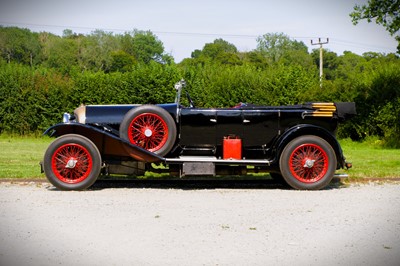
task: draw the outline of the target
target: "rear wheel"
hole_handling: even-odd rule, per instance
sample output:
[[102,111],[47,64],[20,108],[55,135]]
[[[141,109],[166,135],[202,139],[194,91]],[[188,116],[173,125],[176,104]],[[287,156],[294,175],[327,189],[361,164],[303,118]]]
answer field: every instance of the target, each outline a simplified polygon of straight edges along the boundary
[[152,105],[142,105],[142,106],[132,109],[126,114],[120,126],[120,137],[135,145],[162,156],[166,155],[172,148],[176,139],[176,127],[175,122],[168,112],[160,107]]
[[50,183],[62,190],[81,190],[90,187],[97,179],[100,173],[101,167],[101,156],[95,144],[87,138],[80,135],[68,134],[58,138],[50,144],[44,155],[44,172]]
[[280,160],[280,167],[281,173],[286,182],[292,187],[296,189],[309,190],[314,190],[321,189],[328,185],[332,179],[336,170],[337,162],[334,150],[328,142],[317,136],[308,135],[299,137],[293,140],[286,146],[281,155]]

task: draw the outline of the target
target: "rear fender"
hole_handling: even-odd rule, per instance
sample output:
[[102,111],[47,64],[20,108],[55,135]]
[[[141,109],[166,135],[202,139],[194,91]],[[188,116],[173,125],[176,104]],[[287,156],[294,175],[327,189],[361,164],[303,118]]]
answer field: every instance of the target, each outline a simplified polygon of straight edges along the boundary
[[298,137],[305,135],[312,135],[320,137],[325,140],[331,145],[335,152],[337,159],[337,169],[345,167],[345,159],[343,155],[343,152],[340,145],[335,137],[332,133],[325,129],[314,125],[306,124],[300,124],[302,125],[297,125],[284,132],[273,144],[274,158],[274,163],[279,163],[279,158],[283,150],[290,141]]
[[76,134],[84,136],[91,140],[97,147],[103,157],[104,155],[113,156],[120,156],[124,157],[128,156],[138,161],[149,162],[149,163],[156,162],[164,161],[165,159],[161,157],[154,153],[148,151],[140,147],[133,145],[127,141],[122,139],[115,135],[102,129],[85,124],[77,123],[61,123],[53,126],[47,129],[44,133],[44,135],[48,135],[52,137],[58,137],[67,134]]

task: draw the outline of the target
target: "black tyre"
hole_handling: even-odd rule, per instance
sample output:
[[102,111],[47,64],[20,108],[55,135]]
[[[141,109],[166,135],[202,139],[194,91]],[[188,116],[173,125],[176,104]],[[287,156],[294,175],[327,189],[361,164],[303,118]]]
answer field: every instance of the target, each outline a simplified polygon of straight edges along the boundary
[[305,135],[297,138],[291,141],[284,149],[280,157],[280,167],[281,173],[286,182],[293,188],[303,190],[316,190],[324,188],[329,184],[333,177],[336,169],[337,163],[335,152],[329,143],[323,139],[319,137],[311,135]]
[[102,160],[101,161],[101,156],[95,144],[84,136],[72,134],[68,134],[58,138],[51,143],[45,153],[44,158],[44,171],[47,178],[54,186],[62,190],[82,190],[91,186],[97,179],[100,173]]
[[143,105],[139,107],[131,109],[125,116],[120,126],[120,137],[135,145],[162,156],[166,155],[172,148],[175,142],[177,131],[174,119],[171,116],[168,112],[160,107],[152,105]]

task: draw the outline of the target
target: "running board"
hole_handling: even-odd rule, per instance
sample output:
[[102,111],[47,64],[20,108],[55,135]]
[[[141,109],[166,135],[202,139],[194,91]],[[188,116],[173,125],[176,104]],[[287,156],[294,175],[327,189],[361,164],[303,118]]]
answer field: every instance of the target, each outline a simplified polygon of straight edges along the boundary
[[240,160],[236,159],[219,159],[215,157],[211,156],[182,156],[178,158],[165,158],[165,162],[171,164],[179,164],[191,162],[194,163],[213,163],[221,165],[266,165],[270,166],[271,162],[270,160],[253,160],[255,159],[250,160],[244,159]]

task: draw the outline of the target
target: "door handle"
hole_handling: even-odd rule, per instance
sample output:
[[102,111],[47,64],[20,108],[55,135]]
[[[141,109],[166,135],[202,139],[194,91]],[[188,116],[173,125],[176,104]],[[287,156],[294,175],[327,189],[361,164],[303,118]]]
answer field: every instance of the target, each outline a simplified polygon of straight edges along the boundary
[[250,120],[245,119],[244,118],[243,123],[250,123]]
[[210,119],[210,122],[216,123],[218,121],[215,119]]

